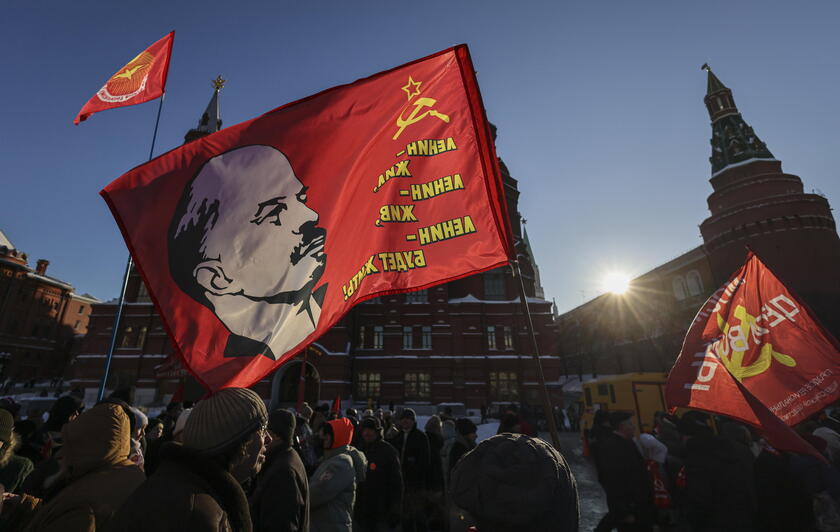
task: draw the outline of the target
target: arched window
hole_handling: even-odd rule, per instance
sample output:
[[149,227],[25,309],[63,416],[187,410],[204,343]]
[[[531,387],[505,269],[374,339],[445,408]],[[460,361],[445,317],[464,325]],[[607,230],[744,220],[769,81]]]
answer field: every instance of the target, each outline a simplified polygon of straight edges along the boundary
[[687,286],[688,290],[688,294],[692,296],[696,296],[702,294],[703,290],[703,285],[701,277],[698,271],[692,270],[687,273],[686,278]]
[[684,278],[681,276],[677,276],[673,278],[672,283],[674,294],[677,300],[684,300],[688,295],[686,284]]

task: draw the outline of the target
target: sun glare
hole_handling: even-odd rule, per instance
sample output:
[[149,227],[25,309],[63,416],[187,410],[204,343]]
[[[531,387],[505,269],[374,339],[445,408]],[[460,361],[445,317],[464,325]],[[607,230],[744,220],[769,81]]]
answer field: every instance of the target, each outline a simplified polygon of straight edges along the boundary
[[623,294],[629,289],[630,277],[624,273],[618,272],[611,272],[606,275],[603,282],[603,288],[607,291],[618,295]]

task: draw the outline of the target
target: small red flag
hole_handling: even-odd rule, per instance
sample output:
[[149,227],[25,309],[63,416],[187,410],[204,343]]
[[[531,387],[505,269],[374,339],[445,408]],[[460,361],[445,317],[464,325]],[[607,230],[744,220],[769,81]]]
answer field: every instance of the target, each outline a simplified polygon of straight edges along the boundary
[[816,451],[789,428],[840,398],[840,353],[835,339],[820,326],[807,307],[794,296],[754,253],[749,252],[744,266],[704,304],[689,329],[680,354],[669,376],[666,388],[666,401],[670,407],[688,407],[725,415],[764,429],[770,443],[780,449],[815,453]]
[[160,97],[165,91],[172,46],[175,32],[173,31],[150,46],[117,71],[87,103],[82,108],[73,122],[77,125],[94,113],[113,108],[138,104]]
[[330,89],[180,147],[126,173],[102,191],[185,366],[209,389],[252,385],[321,336],[355,304],[377,296],[426,288],[508,264],[514,252],[498,164],[467,47],[459,46],[350,84]]
[[341,415],[341,399],[339,395],[337,395],[333,401],[332,410],[336,415],[340,417]]

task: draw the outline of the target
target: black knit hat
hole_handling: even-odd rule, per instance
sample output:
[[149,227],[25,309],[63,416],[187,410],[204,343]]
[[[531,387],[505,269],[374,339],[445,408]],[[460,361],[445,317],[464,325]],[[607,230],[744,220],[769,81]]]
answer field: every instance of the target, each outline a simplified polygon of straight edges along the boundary
[[360,426],[360,430],[365,428],[372,429],[378,432],[381,430],[381,424],[379,420],[375,417],[366,417],[361,421]]
[[296,418],[294,414],[288,410],[284,409],[276,409],[269,415],[268,424],[268,429],[276,435],[282,438],[285,443],[292,445],[294,435],[296,427]]
[[477,432],[477,426],[470,419],[466,418],[458,418],[455,422],[456,431],[460,434],[464,436]]
[[520,434],[503,433],[490,438],[462,457],[452,472],[451,493],[454,504],[468,512],[476,520],[478,530],[503,531],[542,530],[578,532],[579,508],[576,481],[564,457],[543,440]]

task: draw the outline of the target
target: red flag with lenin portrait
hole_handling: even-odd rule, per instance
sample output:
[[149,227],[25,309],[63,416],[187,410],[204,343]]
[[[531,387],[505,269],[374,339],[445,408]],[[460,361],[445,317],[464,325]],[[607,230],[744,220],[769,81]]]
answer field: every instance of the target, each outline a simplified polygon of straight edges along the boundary
[[113,108],[143,103],[162,96],[165,89],[174,35],[174,30],[148,47],[109,78],[106,82],[83,107],[73,122],[77,125],[94,113]]
[[689,407],[725,415],[762,428],[771,444],[781,449],[814,454],[814,450],[789,428],[840,398],[840,353],[835,339],[820,326],[807,307],[794,296],[753,252],[749,252],[744,266],[704,304],[689,329],[681,352],[669,376],[666,388],[666,401],[670,407]]
[[379,295],[417,290],[506,265],[514,253],[499,169],[467,47],[462,45],[347,85],[330,89],[187,144],[126,173],[102,191],[185,367],[209,389],[252,385],[318,338],[356,304]]

